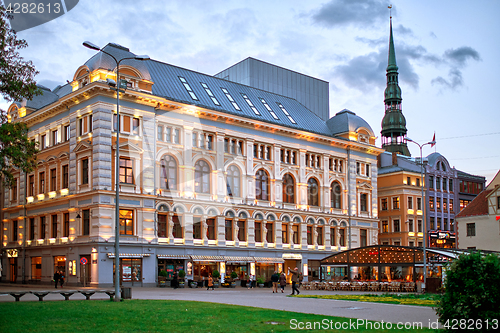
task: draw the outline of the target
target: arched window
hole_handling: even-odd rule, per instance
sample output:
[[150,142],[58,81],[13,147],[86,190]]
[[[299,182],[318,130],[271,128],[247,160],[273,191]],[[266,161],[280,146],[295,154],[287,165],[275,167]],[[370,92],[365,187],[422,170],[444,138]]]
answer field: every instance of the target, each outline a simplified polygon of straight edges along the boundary
[[233,197],[233,196],[238,197],[240,196],[240,171],[238,167],[234,165],[232,165],[228,167],[227,174],[227,195]]
[[265,170],[261,169],[257,171],[256,176],[256,199],[260,200],[264,200],[268,201],[269,199],[269,178],[268,174]]
[[168,155],[162,159],[161,164],[160,185],[161,189],[176,190],[177,188],[177,164],[175,159],[172,156]]
[[283,180],[283,202],[288,203],[295,203],[295,184],[293,176],[292,176],[288,173],[284,175]]
[[331,183],[331,208],[340,209],[342,208],[342,189],[339,183],[335,181]]
[[314,178],[310,178],[308,181],[308,205],[311,206],[319,206],[319,188],[318,181]]
[[202,193],[210,193],[210,168],[207,162],[203,160],[200,160],[196,162],[195,167],[195,192]]

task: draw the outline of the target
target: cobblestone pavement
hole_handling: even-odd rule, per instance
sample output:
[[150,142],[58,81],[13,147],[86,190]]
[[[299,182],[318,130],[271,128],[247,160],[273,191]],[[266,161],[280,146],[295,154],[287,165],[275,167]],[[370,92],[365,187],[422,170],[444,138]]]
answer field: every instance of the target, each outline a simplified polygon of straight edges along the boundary
[[[165,288],[148,288],[136,287],[132,288],[132,299],[201,301],[266,308],[280,310],[315,314],[329,316],[335,316],[396,323],[408,323],[420,322],[425,327],[436,322],[438,318],[434,310],[428,307],[348,301],[285,297],[292,291],[288,285],[284,293],[273,294],[271,288],[259,288],[249,289],[238,287],[233,289],[229,288],[217,288],[213,291],[202,288],[183,288],[179,289]],[[93,288],[67,287],[55,289],[54,286],[44,285],[46,286],[0,284],[0,302],[12,302],[16,299],[7,292],[18,291],[41,291],[45,290],[55,292],[74,290],[92,289]],[[363,294],[361,292],[302,290],[301,294],[321,295],[334,294]],[[44,297],[45,301],[65,300],[60,293],[51,293]],[[22,297],[20,301],[38,301],[37,295],[27,294]],[[107,295],[103,293],[92,294],[91,299],[110,299]],[[69,300],[84,300],[85,296],[80,293],[75,293]]]

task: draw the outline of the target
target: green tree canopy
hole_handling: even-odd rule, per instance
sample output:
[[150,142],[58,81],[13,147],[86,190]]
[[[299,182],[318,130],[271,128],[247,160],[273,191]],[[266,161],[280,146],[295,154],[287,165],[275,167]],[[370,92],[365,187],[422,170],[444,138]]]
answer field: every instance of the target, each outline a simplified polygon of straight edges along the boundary
[[[39,95],[40,91],[37,87],[34,78],[38,73],[31,61],[25,61],[20,55],[18,51],[28,46],[25,40],[17,39],[16,32],[11,29],[9,22],[9,16],[6,12],[4,7],[0,5],[0,94],[6,101],[20,101],[24,99],[32,99],[35,95]],[[12,123],[8,123],[5,111],[1,109],[0,118],[0,177],[6,186],[10,187],[14,180],[12,172],[12,168],[17,168],[24,172],[30,172],[36,167],[36,158],[37,148],[35,142],[30,142],[27,137],[28,131],[27,125],[21,122]]]

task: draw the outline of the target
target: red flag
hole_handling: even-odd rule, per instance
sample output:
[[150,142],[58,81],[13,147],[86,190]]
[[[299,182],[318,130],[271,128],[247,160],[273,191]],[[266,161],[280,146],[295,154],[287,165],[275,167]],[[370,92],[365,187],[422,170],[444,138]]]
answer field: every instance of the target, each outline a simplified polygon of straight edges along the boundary
[[434,147],[436,143],[435,143],[435,131],[433,137],[432,142],[434,142],[434,143],[431,144],[431,147]]
[[500,216],[496,216],[496,219],[497,221],[500,220]]

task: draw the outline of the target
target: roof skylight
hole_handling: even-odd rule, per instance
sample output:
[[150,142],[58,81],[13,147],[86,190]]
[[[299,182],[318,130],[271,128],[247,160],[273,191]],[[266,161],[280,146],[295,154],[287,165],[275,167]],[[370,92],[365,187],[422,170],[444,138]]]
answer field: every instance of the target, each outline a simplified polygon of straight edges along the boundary
[[277,102],[277,103],[280,108],[285,114],[293,124],[296,124],[296,122],[291,116],[281,103]]
[[198,100],[197,96],[196,95],[184,77],[180,77],[179,75],[179,78],[182,84],[183,84],[187,91],[190,95],[193,100]]
[[208,95],[212,100],[215,105],[220,106],[220,104],[219,102],[213,93],[210,89],[207,84],[203,83],[201,83],[202,87],[204,88]]
[[231,103],[236,110],[241,111],[240,107],[239,106],[235,101],[231,95],[226,88],[221,88],[223,92]]
[[243,97],[247,103],[256,115],[261,115],[260,113],[253,104],[250,100],[246,94],[242,94]]
[[268,104],[263,98],[260,98],[261,101],[265,107],[269,112],[273,118],[277,120],[279,119],[278,117]]

